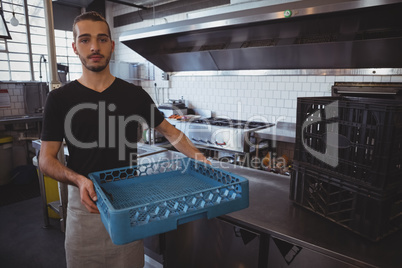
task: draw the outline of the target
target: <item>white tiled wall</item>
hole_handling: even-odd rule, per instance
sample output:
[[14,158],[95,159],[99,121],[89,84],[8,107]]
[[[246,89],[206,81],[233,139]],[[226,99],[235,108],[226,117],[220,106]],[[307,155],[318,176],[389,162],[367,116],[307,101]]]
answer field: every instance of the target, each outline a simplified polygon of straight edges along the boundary
[[23,92],[23,84],[9,83],[0,83],[0,89],[7,89],[10,97],[11,107],[1,108],[0,109],[0,117],[5,116],[25,115],[25,108]]
[[[191,76],[171,76],[171,87],[165,90],[165,102],[168,98],[173,99],[179,99],[182,95],[185,100],[189,100],[190,107],[195,108],[212,110],[216,116],[226,116],[235,119],[241,119],[245,120],[252,119],[273,122],[279,121],[296,122],[296,117],[297,97],[306,97],[327,96],[331,96],[331,86],[336,82],[348,81],[365,82],[402,82],[402,76],[307,76]],[[150,94],[155,100],[155,91],[153,87],[153,82],[143,82],[142,85]]]

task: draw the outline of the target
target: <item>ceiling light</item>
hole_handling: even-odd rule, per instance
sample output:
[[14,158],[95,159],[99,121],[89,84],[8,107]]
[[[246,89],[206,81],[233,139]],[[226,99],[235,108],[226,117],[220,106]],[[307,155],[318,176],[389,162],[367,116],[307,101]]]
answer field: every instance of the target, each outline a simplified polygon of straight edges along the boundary
[[15,12],[13,12],[13,16],[10,21],[11,25],[14,26],[18,26],[19,25],[19,21],[18,20],[15,16]]

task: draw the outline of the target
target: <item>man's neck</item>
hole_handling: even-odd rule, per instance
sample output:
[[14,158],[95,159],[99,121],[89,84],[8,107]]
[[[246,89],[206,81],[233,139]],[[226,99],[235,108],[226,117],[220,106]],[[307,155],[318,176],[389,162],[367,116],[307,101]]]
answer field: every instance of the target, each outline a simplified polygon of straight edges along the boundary
[[105,69],[104,71],[98,72],[93,72],[88,70],[84,70],[82,75],[78,80],[82,85],[86,86],[86,87],[98,92],[102,92],[105,90],[114,82],[115,78],[110,72],[110,71]]

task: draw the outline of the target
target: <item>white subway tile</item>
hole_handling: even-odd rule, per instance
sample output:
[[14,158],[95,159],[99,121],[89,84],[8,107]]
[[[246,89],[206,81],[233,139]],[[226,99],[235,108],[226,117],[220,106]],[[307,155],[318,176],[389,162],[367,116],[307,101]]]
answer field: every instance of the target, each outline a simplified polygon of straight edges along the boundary
[[311,91],[316,92],[320,91],[320,87],[323,85],[319,83],[312,83],[311,86]]
[[297,97],[306,97],[308,92],[310,95],[310,92],[302,91],[298,92],[297,93]]
[[276,99],[280,99],[280,96],[281,92],[279,91],[275,91],[274,94],[274,98]]
[[382,76],[381,79],[382,77],[381,82],[391,82],[391,77],[389,76]]
[[286,83],[284,82],[280,82],[278,83],[277,84],[277,90],[280,90],[281,91],[285,89],[286,85]]
[[284,106],[285,108],[289,108],[289,109],[293,107],[292,105],[293,103],[291,99],[284,99]]
[[245,76],[237,76],[236,79],[238,82],[242,82],[245,81]]
[[312,83],[302,83],[301,93],[302,92],[311,91],[311,89]]
[[348,77],[352,80],[349,80],[355,82],[359,82],[363,81],[364,77],[363,79],[363,76],[350,76]]
[[[266,116],[265,115],[264,113],[265,111],[265,110],[263,106],[259,106],[257,107],[258,109],[258,115],[262,117]],[[260,119],[259,121],[261,121]]]
[[344,76],[336,76],[335,78],[335,82],[343,82],[347,81],[346,77]]
[[390,81],[391,82],[402,82],[402,76],[391,76]]
[[250,78],[249,79],[253,82],[259,82],[259,76],[250,76]]
[[294,83],[292,82],[288,82],[290,83],[286,83],[285,86],[284,90],[291,91],[294,89]]
[[244,105],[243,108],[244,108],[244,112],[246,113],[250,113],[251,111],[251,106],[249,105]]
[[381,82],[381,76],[373,76],[372,82]]
[[256,106],[252,106],[251,108],[251,112],[253,116],[258,115],[258,107]]
[[265,98],[266,92],[264,90],[258,89],[260,90],[256,89],[258,96],[258,97],[262,99]]
[[254,98],[254,100],[253,105],[257,106],[261,106],[262,105],[261,98]]
[[298,78],[298,82],[304,83],[307,82],[307,76],[297,76]]
[[307,76],[307,82],[313,83],[316,82],[316,76]]
[[299,82],[298,76],[290,76],[289,78],[289,82],[295,82],[293,83],[298,82]]
[[279,117],[280,115],[281,117],[281,109],[277,107],[273,107],[273,113],[272,111],[273,116]]
[[267,115],[272,115],[273,108],[269,106],[264,106],[264,114]]
[[279,86],[279,83],[273,82],[269,84],[269,89],[274,91],[278,90]]
[[335,76],[325,76],[325,81],[324,82],[333,84],[335,81]]
[[362,82],[373,82],[373,76],[363,76],[363,78]]
[[254,82],[254,88],[259,91],[262,91],[263,89],[263,83],[261,82]]

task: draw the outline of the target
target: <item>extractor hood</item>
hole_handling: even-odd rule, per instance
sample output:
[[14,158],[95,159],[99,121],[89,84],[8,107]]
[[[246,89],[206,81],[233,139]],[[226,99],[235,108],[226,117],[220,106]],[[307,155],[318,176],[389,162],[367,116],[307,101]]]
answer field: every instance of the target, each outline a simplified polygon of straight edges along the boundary
[[402,68],[402,21],[400,17],[402,2],[393,0],[323,0],[315,1],[307,0],[209,16],[160,25],[129,31],[120,37],[120,41],[166,72],[193,71],[203,71],[295,69],[340,69],[363,68]]

